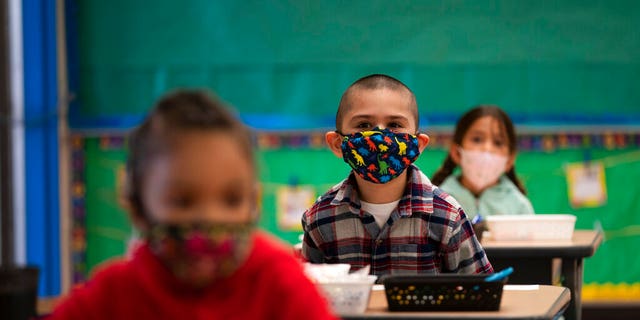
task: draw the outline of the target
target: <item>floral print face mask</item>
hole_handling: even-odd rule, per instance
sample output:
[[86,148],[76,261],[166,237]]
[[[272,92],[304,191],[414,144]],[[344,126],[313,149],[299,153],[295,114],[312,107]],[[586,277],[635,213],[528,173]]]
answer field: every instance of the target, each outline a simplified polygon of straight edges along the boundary
[[241,266],[248,256],[250,251],[250,236],[255,224],[209,224],[205,223],[189,224],[171,224],[157,223],[152,226],[147,235],[150,247],[152,251],[172,273],[177,279],[185,284],[195,288],[202,288],[216,281],[229,276]]

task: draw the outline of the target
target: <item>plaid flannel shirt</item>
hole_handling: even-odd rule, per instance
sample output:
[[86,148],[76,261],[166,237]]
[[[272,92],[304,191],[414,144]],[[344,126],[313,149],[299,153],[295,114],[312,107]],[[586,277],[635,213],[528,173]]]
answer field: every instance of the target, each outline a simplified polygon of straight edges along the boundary
[[435,186],[430,181],[415,165],[408,167],[408,183],[403,195],[387,222],[380,229],[372,215],[362,210],[353,173],[347,178],[320,197],[312,207],[305,212],[302,218],[302,224],[304,231],[302,254],[307,261],[314,263],[349,263],[356,269],[370,264],[372,274],[460,273],[468,274],[481,273],[492,273],[493,269],[482,247],[473,232],[472,225],[456,200]]

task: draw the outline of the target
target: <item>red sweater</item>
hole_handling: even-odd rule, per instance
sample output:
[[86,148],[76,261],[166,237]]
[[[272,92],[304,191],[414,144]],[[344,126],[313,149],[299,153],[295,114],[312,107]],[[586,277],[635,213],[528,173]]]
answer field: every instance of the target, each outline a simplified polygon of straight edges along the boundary
[[330,312],[326,302],[314,285],[304,274],[301,266],[288,249],[261,231],[254,235],[254,243],[252,251],[246,263],[230,277],[214,284],[200,292],[194,292],[180,285],[152,254],[147,246],[143,245],[135,251],[131,259],[110,264],[99,271],[85,284],[75,289],[54,310],[51,319],[306,319],[337,319]]

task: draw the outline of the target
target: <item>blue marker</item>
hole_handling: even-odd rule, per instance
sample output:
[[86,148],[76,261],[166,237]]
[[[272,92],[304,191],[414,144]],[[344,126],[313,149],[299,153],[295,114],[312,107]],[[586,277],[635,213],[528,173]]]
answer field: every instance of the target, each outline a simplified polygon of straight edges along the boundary
[[508,267],[496,273],[492,274],[488,276],[483,280],[486,282],[497,281],[501,281],[507,277],[513,272],[513,268],[512,267]]

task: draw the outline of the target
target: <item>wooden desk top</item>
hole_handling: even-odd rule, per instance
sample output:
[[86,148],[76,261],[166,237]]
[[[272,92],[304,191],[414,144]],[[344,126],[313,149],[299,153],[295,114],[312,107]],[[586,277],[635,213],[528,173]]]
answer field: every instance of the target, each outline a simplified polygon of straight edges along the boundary
[[481,243],[486,252],[489,257],[508,257],[512,258],[523,257],[547,257],[551,256],[555,257],[576,258],[580,258],[589,257],[593,255],[602,241],[602,233],[594,230],[575,230],[571,240],[544,241],[540,240],[536,241],[522,240],[524,241],[494,241],[490,239],[483,239]]
[[432,311],[424,312],[391,312],[387,310],[387,301],[383,290],[373,290],[370,297],[369,306],[364,314],[354,315],[344,315],[342,319],[388,319],[392,320],[409,319],[520,319],[550,319],[567,307],[570,301],[570,290],[564,287],[544,285],[536,285],[516,286],[506,285],[504,289],[501,304],[499,311],[486,311],[436,312]]

